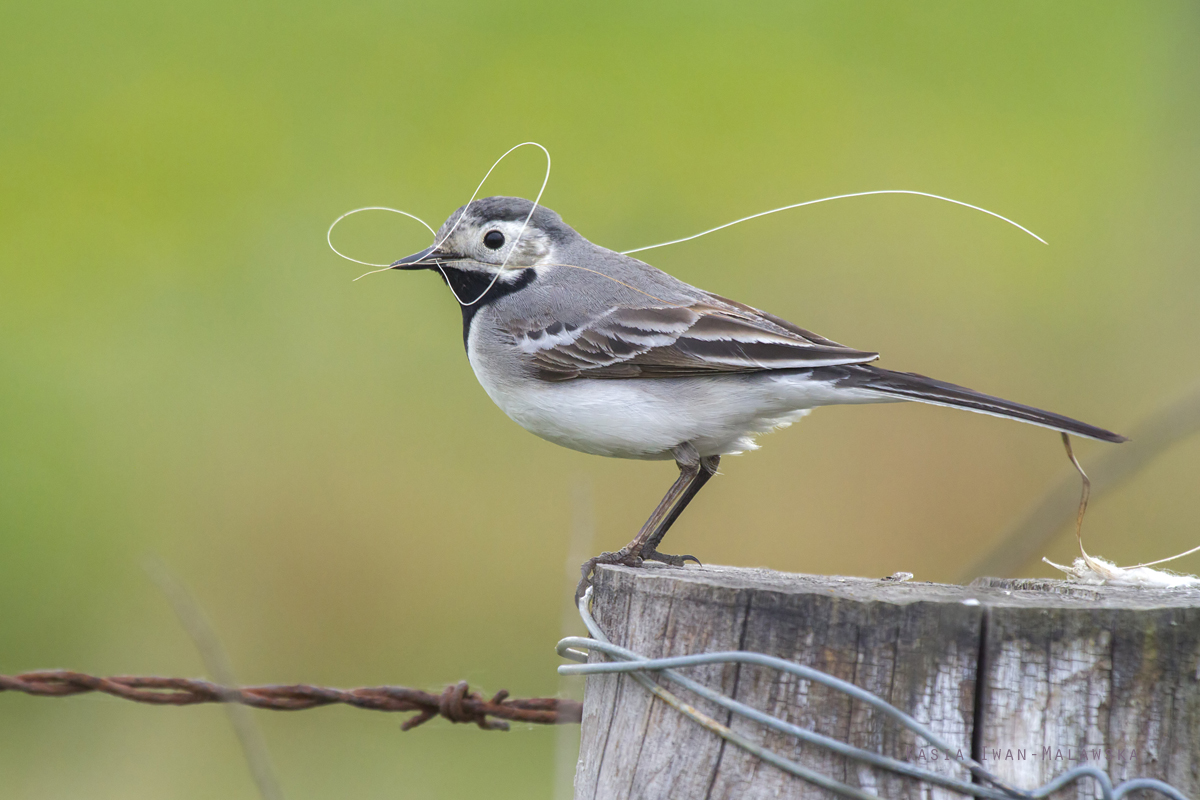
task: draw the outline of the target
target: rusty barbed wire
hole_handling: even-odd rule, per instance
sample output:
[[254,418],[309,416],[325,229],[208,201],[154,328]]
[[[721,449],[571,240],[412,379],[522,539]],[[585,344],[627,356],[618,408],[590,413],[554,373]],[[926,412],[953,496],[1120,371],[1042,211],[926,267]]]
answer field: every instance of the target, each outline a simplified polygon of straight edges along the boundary
[[146,676],[99,677],[68,670],[42,670],[10,676],[0,674],[0,692],[13,691],[41,697],[62,697],[98,692],[140,703],[182,706],[209,703],[236,703],[260,709],[294,711],[339,704],[365,709],[392,712],[417,712],[400,726],[405,732],[439,716],[455,723],[473,723],[486,730],[509,730],[508,720],[538,724],[567,724],[581,722],[582,704],[578,701],[560,698],[509,699],[507,690],[501,690],[489,700],[470,690],[466,681],[450,685],[440,694],[399,686],[385,686],[342,689],[299,684],[229,687],[198,679]]

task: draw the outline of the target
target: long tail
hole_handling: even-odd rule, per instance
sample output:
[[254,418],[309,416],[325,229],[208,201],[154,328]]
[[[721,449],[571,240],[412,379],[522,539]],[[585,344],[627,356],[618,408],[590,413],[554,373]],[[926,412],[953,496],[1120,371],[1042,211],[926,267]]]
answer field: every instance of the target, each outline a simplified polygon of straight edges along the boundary
[[818,368],[820,372],[828,372],[839,388],[857,389],[880,394],[893,398],[963,409],[1024,422],[1083,437],[1114,443],[1127,441],[1126,437],[1068,417],[980,393],[967,388],[913,373],[898,372],[867,365]]

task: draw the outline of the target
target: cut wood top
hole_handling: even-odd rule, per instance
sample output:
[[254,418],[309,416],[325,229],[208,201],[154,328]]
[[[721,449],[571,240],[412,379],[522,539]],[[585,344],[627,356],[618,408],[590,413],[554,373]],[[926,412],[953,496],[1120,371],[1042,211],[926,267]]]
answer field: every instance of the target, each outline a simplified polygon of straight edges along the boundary
[[897,604],[921,602],[979,604],[986,607],[1096,608],[1135,609],[1200,607],[1200,589],[1187,588],[1165,589],[1081,584],[1061,580],[980,578],[969,585],[952,585],[913,580],[902,582],[874,578],[786,573],[766,569],[709,565],[678,568],[652,563],[641,568],[601,565],[597,569],[628,573],[651,583],[645,589],[655,591],[653,584],[661,583],[664,593],[676,582],[707,585],[717,588],[791,594],[824,594],[863,602],[876,601]]
[[[615,642],[649,658],[728,650],[761,652],[814,668],[864,688],[927,725],[950,747],[935,759],[928,744],[866,704],[812,681],[753,664],[716,663],[686,669],[690,678],[800,728],[935,770],[952,771],[960,754],[970,754],[1003,779],[1029,790],[1086,761],[1118,781],[1144,776],[1168,781],[1187,796],[1200,797],[1200,590],[1094,586],[1051,580],[982,579],[966,586],[852,577],[807,575],[718,566],[674,568],[654,564],[646,568],[598,567],[593,609],[598,625]],[[662,703],[623,674],[588,677],[576,800],[640,800],[706,797],[715,800],[816,800],[829,795],[722,741]],[[770,730],[689,693],[683,699],[745,737],[811,769],[881,797],[918,800],[947,794]],[[1091,800],[1095,786],[1085,782],[1055,792],[1052,800]]]

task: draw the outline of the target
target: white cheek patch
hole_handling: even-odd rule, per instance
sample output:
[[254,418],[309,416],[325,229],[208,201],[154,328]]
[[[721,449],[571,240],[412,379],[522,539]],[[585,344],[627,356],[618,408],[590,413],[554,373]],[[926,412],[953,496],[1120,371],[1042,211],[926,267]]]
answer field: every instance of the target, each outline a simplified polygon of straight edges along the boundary
[[[466,239],[457,245],[460,251],[478,261],[498,266],[501,261],[507,269],[530,266],[532,262],[542,259],[551,252],[550,243],[541,232],[532,227],[526,227],[523,232],[521,222],[504,221],[486,224],[472,231]],[[504,237],[504,244],[496,249],[487,248],[483,238],[491,231],[499,231]]]
[[[527,229],[515,244],[515,251],[511,254],[521,261],[533,261],[546,257],[551,251],[550,244],[543,235]],[[510,241],[516,238],[515,230]]]

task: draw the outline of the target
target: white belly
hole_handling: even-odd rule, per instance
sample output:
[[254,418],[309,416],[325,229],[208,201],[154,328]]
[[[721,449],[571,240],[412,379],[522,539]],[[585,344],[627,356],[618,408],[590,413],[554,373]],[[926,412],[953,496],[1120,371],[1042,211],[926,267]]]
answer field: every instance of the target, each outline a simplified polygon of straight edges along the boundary
[[873,398],[855,398],[831,387],[829,383],[810,380],[800,375],[725,375],[717,377],[665,379],[579,379],[549,383],[495,368],[468,343],[468,356],[477,377],[490,398],[512,419],[537,436],[565,447],[592,454],[633,459],[672,459],[671,449],[684,442],[691,442],[701,456],[733,454],[756,448],[754,436],[793,423],[816,406],[849,402],[872,402]]

